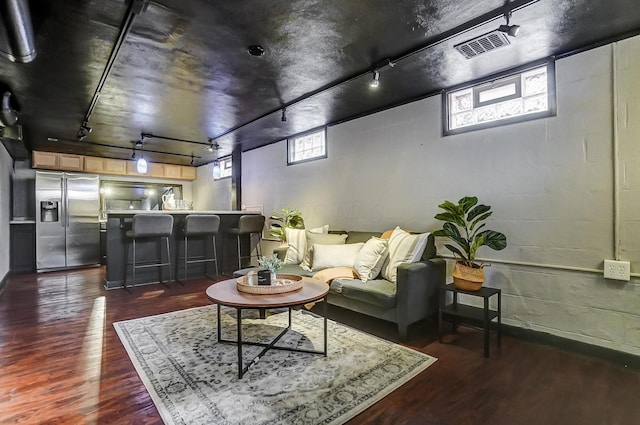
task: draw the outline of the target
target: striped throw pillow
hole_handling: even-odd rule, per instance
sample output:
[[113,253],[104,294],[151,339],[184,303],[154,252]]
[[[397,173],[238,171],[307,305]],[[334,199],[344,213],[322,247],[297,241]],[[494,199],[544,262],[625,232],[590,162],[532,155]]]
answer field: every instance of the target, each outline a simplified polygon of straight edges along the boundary
[[[307,251],[306,230],[302,229],[285,228],[285,233],[288,246],[284,262],[286,264],[299,264],[302,262]],[[329,225],[325,225],[318,228],[308,230],[313,233],[321,233],[325,234],[328,233]]]
[[395,228],[389,240],[389,251],[388,260],[382,271],[382,277],[396,284],[397,279],[397,268],[402,263],[411,263],[419,261],[422,256],[428,240],[429,233],[415,234],[411,234],[397,227]]

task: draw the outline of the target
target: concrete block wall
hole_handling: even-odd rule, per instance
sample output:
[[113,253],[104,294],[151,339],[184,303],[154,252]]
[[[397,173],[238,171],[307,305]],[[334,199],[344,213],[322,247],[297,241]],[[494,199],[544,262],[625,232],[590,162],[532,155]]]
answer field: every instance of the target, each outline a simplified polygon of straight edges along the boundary
[[[636,276],[629,282],[606,281],[602,276],[603,259],[614,259],[614,137],[619,141],[620,259],[630,261],[633,273],[640,273],[640,122],[640,36],[556,61],[558,113],[554,117],[445,137],[441,135],[441,98],[436,96],[328,128],[328,159],[286,166],[286,141],[243,153],[243,204],[264,205],[265,214],[286,206],[300,208],[309,227],[328,223],[334,229],[383,231],[397,226],[418,231],[434,231],[442,225],[433,219],[443,199],[456,200],[465,195],[476,195],[495,211],[487,227],[507,234],[508,247],[498,253],[482,247],[478,254],[494,263],[487,270],[487,285],[503,289],[504,323],[549,333],[566,338],[640,355],[640,282]],[[440,254],[449,253],[440,245]]]

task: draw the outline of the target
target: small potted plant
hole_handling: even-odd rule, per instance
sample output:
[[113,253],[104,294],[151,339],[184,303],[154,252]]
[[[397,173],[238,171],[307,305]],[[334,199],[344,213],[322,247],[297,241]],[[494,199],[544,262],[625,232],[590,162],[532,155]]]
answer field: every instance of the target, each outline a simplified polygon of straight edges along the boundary
[[260,268],[260,271],[258,271],[258,285],[271,285],[273,280],[277,275],[277,271],[283,266],[283,261],[278,258],[276,254],[274,254],[269,257],[264,256],[258,257],[258,264]]
[[444,244],[454,255],[456,262],[453,274],[454,285],[460,289],[467,290],[480,290],[485,279],[483,267],[487,265],[475,262],[477,249],[484,245],[495,250],[503,250],[507,245],[506,236],[499,232],[484,229],[486,220],[492,215],[491,207],[483,204],[478,204],[478,197],[465,196],[459,200],[457,204],[447,200],[438,207],[446,211],[438,214],[434,218],[445,222],[442,229],[435,232],[433,236],[446,237],[457,245]]
[[274,211],[270,217],[270,234],[278,239],[282,243],[286,242],[286,235],[285,228],[304,229],[304,221],[301,212],[297,209],[283,208],[280,212]]

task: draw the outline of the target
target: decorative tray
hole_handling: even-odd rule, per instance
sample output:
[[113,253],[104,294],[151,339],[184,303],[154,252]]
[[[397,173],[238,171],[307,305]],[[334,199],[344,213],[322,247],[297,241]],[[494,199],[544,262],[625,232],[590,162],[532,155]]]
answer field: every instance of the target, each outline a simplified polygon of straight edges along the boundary
[[277,274],[275,279],[271,285],[248,285],[248,276],[243,276],[237,279],[237,290],[241,292],[256,294],[276,294],[295,291],[303,287],[302,277],[298,275],[288,274]]

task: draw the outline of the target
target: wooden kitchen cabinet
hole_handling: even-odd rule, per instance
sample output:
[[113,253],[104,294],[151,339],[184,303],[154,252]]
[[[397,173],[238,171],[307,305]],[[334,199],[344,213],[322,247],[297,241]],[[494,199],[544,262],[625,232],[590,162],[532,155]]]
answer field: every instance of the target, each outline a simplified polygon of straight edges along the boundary
[[169,164],[165,164],[164,167],[164,177],[168,178],[179,179],[181,178],[181,172],[182,174],[181,166],[179,165]]
[[34,168],[55,169],[59,169],[59,155],[56,153],[47,152],[33,151],[32,158],[32,167]]
[[127,163],[130,163],[131,161],[104,158],[104,174],[121,175],[127,175]]
[[66,171],[84,171],[84,157],[80,155],[68,154],[59,154],[59,169]]
[[180,178],[186,180],[195,180],[196,178],[196,169],[195,167],[187,166],[181,166],[181,174]]
[[142,174],[137,172],[136,165],[137,167],[136,161],[127,161],[127,167],[126,174],[132,176],[144,176],[149,177],[164,178],[164,165],[166,164],[148,162],[148,169],[146,174]]
[[94,173],[104,173],[104,169],[105,159],[103,158],[86,156],[84,159],[84,171]]
[[69,154],[33,151],[32,158],[32,167],[35,168],[89,173],[111,175],[122,175],[139,176],[168,179],[177,180],[195,180],[196,176],[196,168],[192,166],[185,166],[173,164],[165,164],[148,162],[148,172],[145,174],[138,173],[136,169],[136,161]]

